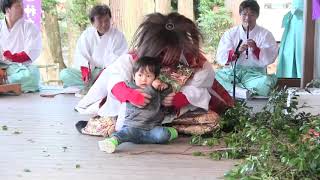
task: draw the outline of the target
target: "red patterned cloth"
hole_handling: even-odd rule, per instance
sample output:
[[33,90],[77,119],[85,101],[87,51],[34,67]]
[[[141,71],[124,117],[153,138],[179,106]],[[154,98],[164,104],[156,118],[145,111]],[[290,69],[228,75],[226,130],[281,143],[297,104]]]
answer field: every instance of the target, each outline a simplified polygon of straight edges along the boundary
[[216,95],[212,95],[211,98],[209,105],[210,109],[220,114],[221,113],[222,113],[227,109],[234,106],[234,101],[232,98],[222,85],[216,80],[215,80],[212,86],[212,90],[216,93]]

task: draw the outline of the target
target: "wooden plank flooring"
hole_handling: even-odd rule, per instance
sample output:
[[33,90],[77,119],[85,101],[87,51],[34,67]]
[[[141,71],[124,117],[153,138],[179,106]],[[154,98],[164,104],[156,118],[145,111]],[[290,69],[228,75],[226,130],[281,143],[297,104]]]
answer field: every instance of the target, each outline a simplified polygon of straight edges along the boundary
[[[85,136],[78,133],[74,127],[75,123],[80,120],[88,120],[88,116],[80,115],[73,110],[73,108],[79,99],[71,95],[59,95],[54,98],[43,98],[36,94],[24,94],[20,96],[8,96],[0,95],[0,180],[26,179],[35,180],[47,180],[51,179],[60,180],[68,180],[73,179],[77,180],[114,179],[145,179],[149,180],[162,179],[217,179],[222,177],[225,172],[233,167],[236,161],[214,161],[206,157],[195,157],[189,154],[195,151],[202,150],[211,150],[205,147],[193,147],[187,144],[187,138],[181,138],[172,144],[166,145],[136,145],[128,143],[120,145],[119,150],[114,154],[106,154],[98,150],[97,141],[103,138],[98,137]],[[3,130],[4,125],[8,130]]]

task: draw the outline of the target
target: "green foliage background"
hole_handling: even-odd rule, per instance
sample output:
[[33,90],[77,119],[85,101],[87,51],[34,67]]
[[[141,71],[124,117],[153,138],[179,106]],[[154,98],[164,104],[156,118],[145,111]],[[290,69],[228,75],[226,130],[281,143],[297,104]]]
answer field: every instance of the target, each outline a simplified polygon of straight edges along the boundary
[[[224,4],[224,0],[200,0],[198,6],[199,18],[197,19],[198,25],[200,29],[204,36],[205,41],[204,47],[205,45],[205,51],[214,55],[216,54],[216,50],[218,46],[220,39],[224,32],[232,26],[232,21],[230,12],[225,9]],[[213,12],[213,8],[215,9]]]
[[71,7],[70,11],[67,12],[67,16],[71,19],[73,23],[77,24],[80,28],[83,31],[90,22],[88,17],[89,11],[97,2],[96,0],[72,0],[70,5]]
[[57,12],[55,7],[57,7],[55,6],[59,3],[58,2],[57,0],[42,0],[41,4],[42,6],[42,10],[46,12],[52,13],[56,13]]

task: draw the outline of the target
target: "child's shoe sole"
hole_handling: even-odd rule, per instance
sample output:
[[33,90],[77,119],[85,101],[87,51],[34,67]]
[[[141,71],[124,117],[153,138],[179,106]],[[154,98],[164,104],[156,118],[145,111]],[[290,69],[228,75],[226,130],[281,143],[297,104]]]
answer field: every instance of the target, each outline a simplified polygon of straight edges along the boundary
[[101,140],[103,141],[98,141],[99,149],[102,151],[109,153],[113,153],[115,151],[116,147],[117,146],[110,141],[108,140]]

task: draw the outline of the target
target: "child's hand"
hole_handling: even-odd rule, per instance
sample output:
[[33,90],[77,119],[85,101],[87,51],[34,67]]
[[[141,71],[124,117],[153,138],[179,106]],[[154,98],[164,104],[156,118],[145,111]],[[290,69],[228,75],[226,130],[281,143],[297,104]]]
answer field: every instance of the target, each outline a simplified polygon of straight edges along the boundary
[[153,88],[155,88],[157,90],[162,91],[167,88],[168,88],[168,85],[167,84],[162,82],[158,79],[157,79],[153,81],[152,84]]

